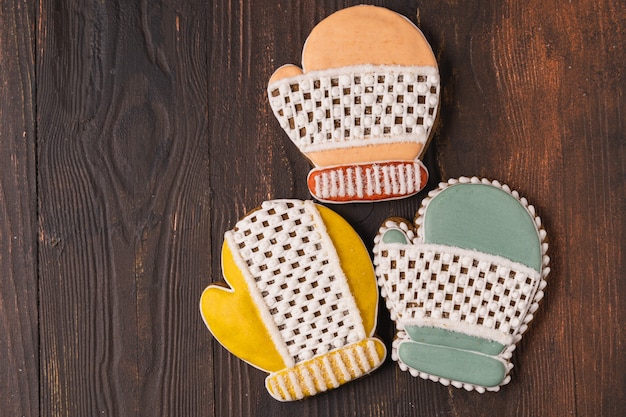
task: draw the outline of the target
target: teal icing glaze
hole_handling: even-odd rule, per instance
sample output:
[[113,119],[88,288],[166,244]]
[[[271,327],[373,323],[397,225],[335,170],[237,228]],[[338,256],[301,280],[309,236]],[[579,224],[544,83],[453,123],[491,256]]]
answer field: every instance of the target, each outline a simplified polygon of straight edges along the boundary
[[442,378],[487,387],[495,387],[502,383],[506,375],[505,365],[499,360],[493,357],[465,350],[406,341],[401,343],[398,348],[398,354],[403,363],[412,368]]
[[424,217],[424,239],[426,243],[440,244],[478,251],[501,256],[540,271],[542,263],[541,243],[534,220],[518,200],[508,193],[494,186],[483,184],[469,184],[465,183],[451,186],[443,190],[428,203]]
[[405,234],[401,230],[395,229],[388,229],[383,235],[381,240],[385,243],[394,243],[407,244],[408,240]]
[[462,333],[435,327],[405,326],[405,330],[413,341],[433,345],[443,346],[460,349],[478,352],[488,355],[498,355],[504,350],[505,346],[497,342],[488,339],[467,335]]

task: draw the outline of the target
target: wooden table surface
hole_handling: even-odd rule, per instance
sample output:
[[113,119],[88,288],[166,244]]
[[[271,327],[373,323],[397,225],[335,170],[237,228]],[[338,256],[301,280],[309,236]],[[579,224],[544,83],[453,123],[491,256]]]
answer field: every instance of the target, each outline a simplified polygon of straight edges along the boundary
[[[264,390],[264,373],[233,357],[213,339],[201,320],[197,303],[207,284],[221,280],[220,251],[223,235],[247,211],[269,198],[309,198],[305,181],[310,166],[280,128],[269,107],[265,90],[271,72],[284,63],[299,63],[302,45],[313,26],[330,13],[357,2],[345,1],[110,0],[0,0],[0,404],[2,416],[495,416],[626,416],[626,200],[626,52],[626,6],[623,0],[377,1],[417,23],[433,46],[442,76],[442,104],[434,138],[424,160],[431,173],[430,190],[442,179],[474,175],[504,181],[534,203],[549,232],[552,271],[541,308],[513,357],[512,382],[497,393],[478,394],[411,377],[389,359],[375,374],[314,398],[290,404],[276,402]],[[392,202],[333,207],[353,225],[371,250],[375,230],[388,215],[412,217],[426,191],[414,197]],[[381,306],[377,333],[389,347],[395,331],[387,313]]]

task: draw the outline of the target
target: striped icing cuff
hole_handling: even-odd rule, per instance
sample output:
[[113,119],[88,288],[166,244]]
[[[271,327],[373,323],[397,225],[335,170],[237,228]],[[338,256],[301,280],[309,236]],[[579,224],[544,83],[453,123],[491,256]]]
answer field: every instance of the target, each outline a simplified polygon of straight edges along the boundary
[[412,195],[423,189],[428,179],[428,172],[420,160],[413,161],[396,161],[324,168],[315,168],[308,174],[308,188],[312,195],[320,201],[332,202],[374,201],[395,199]]
[[304,362],[298,363],[295,367],[284,369],[269,375],[266,379],[266,387],[271,396],[280,401],[289,401],[298,400],[333,388],[371,372],[378,368],[384,359],[386,350],[381,341],[375,338],[367,338],[367,339],[345,346]]

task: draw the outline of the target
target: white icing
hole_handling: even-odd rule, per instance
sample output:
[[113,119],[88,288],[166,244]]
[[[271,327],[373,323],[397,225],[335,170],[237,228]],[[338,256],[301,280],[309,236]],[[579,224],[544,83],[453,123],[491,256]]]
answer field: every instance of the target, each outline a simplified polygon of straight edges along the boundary
[[[467,334],[493,339],[505,344],[509,343],[519,328],[518,317],[525,317],[529,303],[524,300],[530,300],[537,288],[541,275],[533,269],[498,256],[444,245],[424,244],[403,245],[396,243],[389,244],[381,242],[379,245],[377,275],[383,278],[387,298],[392,304],[392,309],[400,328],[408,324],[426,325],[435,323],[441,327],[451,326]],[[491,289],[509,286],[498,294]],[[496,317],[501,308],[505,309],[504,314]],[[398,287],[407,289],[399,292]]]
[[369,363],[366,354],[365,350],[362,346],[358,345],[357,345],[355,350],[358,358],[359,365],[361,370],[365,371],[370,368],[369,367]]
[[313,393],[317,392],[313,379],[308,368],[309,367],[301,367],[300,369],[300,373],[302,376],[303,382],[307,389],[309,393]]
[[378,354],[376,349],[376,345],[374,341],[370,339],[367,343],[367,349],[368,357],[374,362],[370,364],[370,367],[375,366],[379,362],[378,358]]
[[283,375],[277,375],[277,380],[279,387],[283,394],[285,399],[290,401],[294,399],[290,394],[284,379]]
[[341,148],[398,142],[415,142],[425,144],[427,140],[436,115],[439,99],[440,84],[437,67],[431,66],[418,66],[358,65],[311,72],[275,81],[268,86],[269,101],[276,117],[293,142],[305,153]]
[[331,201],[342,198],[362,199],[376,195],[393,196],[401,196],[413,194],[421,190],[423,163],[418,160],[401,163],[397,166],[383,163],[375,164],[364,169],[360,166],[340,166],[332,168],[314,169],[308,175],[313,177],[314,186],[311,191],[314,196],[322,201]]
[[324,379],[321,368],[320,369],[319,365],[315,362],[310,365],[313,371],[314,376],[314,380],[317,382],[318,390],[317,392],[321,392],[327,390],[327,387],[324,381]]
[[341,373],[342,376],[345,381],[347,381],[351,379],[351,375],[344,362],[342,358],[339,356],[335,362],[337,367]]
[[339,386],[340,384],[334,372],[328,356],[324,356],[322,360],[323,363],[325,368],[325,375],[329,378],[331,383],[331,387],[335,388]]
[[357,359],[356,358],[354,354],[354,349],[350,349],[345,351],[346,357],[347,358],[348,368],[353,371],[352,372],[355,377],[355,378],[361,376],[362,372],[358,365]]
[[290,384],[293,388],[295,392],[295,397],[296,399],[300,399],[304,398],[304,394],[299,383],[298,375],[297,375],[293,370],[288,372],[288,376],[290,380],[291,384]]
[[337,253],[314,203],[295,200],[277,200],[264,203],[261,208],[239,221],[232,232],[227,232],[225,238],[234,256],[236,265],[242,272],[252,298],[278,351],[288,367],[336,348],[367,337],[358,308],[341,267]]
[[248,268],[246,261],[243,260],[240,254],[236,249],[238,247],[236,243],[232,232],[228,231],[225,235],[225,240],[231,251],[233,258],[245,281],[252,299],[260,314],[262,320],[266,327],[275,346],[283,361],[287,367],[293,367],[295,363],[294,359],[289,353],[286,343],[280,336],[277,325],[273,320],[267,306],[264,302],[261,290],[255,285],[256,281]]

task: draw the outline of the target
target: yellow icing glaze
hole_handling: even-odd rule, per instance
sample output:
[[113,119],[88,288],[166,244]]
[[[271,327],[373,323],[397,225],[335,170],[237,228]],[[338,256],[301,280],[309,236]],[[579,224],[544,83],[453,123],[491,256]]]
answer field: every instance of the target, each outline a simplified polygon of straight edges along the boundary
[[309,36],[303,49],[303,68],[305,72],[361,64],[418,66],[425,65],[437,67],[436,60],[430,46],[419,29],[406,18],[383,7],[361,5],[340,10],[329,16],[316,25]]
[[250,295],[242,273],[235,263],[232,253],[225,241],[222,248],[222,268],[225,280],[231,288],[218,285],[210,285],[203,293],[201,299],[201,313],[208,328],[220,343],[236,356],[252,365],[268,372],[274,372],[286,367],[285,363],[276,349],[268,331],[262,320],[259,312]]
[[[208,328],[218,341],[237,357],[267,372],[276,372],[287,367],[285,362],[276,348],[256,306],[250,294],[242,273],[236,263],[226,241],[222,249],[222,268],[225,279],[230,288],[216,284],[210,285],[202,294],[200,306],[203,318]],[[316,205],[322,219],[327,228],[327,232],[334,244],[349,286],[361,315],[366,334],[371,336],[375,330],[377,311],[378,293],[374,273],[368,253],[359,236],[343,218],[329,209]]]
[[308,159],[317,167],[322,167],[339,165],[358,164],[371,162],[388,161],[413,161],[419,156],[423,148],[423,144],[412,142],[401,142],[399,143],[389,143],[346,148],[334,149],[316,152],[310,152],[305,154]]
[[359,236],[343,218],[331,210],[321,205],[317,205],[318,210],[326,226],[328,235],[333,242],[341,264],[342,269],[346,277],[357,306],[360,312],[366,334],[371,336],[375,329],[377,313],[378,291],[375,275],[369,255]]

